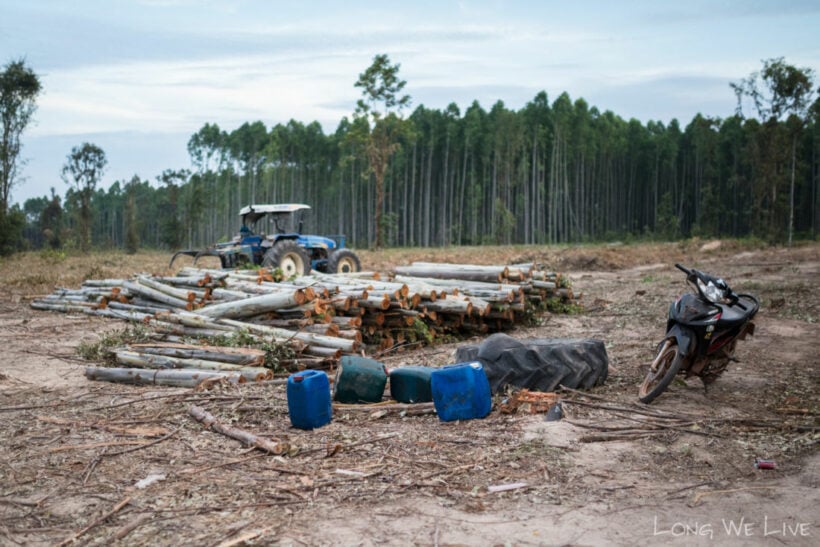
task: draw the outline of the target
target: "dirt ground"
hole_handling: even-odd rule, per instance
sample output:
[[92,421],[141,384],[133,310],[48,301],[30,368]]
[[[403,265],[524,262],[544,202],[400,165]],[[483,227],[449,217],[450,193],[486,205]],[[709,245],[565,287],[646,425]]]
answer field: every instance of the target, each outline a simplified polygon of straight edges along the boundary
[[[352,410],[336,411],[332,424],[311,432],[289,428],[284,385],[219,385],[208,391],[87,382],[76,346],[124,325],[115,321],[34,311],[27,306],[30,298],[60,285],[77,286],[82,279],[134,273],[152,257],[70,259],[30,255],[0,264],[0,341],[0,545],[269,545],[553,545],[758,544],[817,545],[820,541],[820,455],[818,451],[818,364],[820,352],[820,244],[806,244],[787,249],[693,240],[684,244],[543,248],[528,247],[361,253],[364,267],[379,270],[414,260],[509,263],[538,260],[569,276],[584,308],[580,314],[543,316],[537,324],[508,333],[519,338],[596,338],[605,341],[611,363],[608,383],[586,394],[564,393],[565,420],[547,423],[542,414],[502,414],[495,409],[487,419],[442,424],[435,415]],[[706,393],[699,382],[677,382],[650,406],[636,404],[637,388],[663,332],[668,304],[687,287],[673,264],[677,261],[723,276],[737,291],[755,294],[762,301],[755,336],[738,344],[737,361]],[[264,437],[289,442],[293,452],[282,456],[263,454],[204,427],[188,415],[193,404],[202,407],[222,421]],[[385,357],[388,367],[412,364],[441,365],[451,361],[458,342]],[[756,469],[755,458],[775,459],[776,470]]]

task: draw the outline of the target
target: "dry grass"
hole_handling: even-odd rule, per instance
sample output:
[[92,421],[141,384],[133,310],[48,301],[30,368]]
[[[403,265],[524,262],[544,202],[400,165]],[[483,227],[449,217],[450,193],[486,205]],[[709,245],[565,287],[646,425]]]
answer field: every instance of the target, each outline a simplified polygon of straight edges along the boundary
[[30,252],[17,254],[0,262],[0,283],[9,293],[24,296],[49,294],[56,287],[78,287],[85,279],[126,278],[137,272],[162,273],[171,273],[167,270],[169,254],[161,251],[142,251],[132,255],[119,251],[96,251],[87,255],[49,252]]
[[[488,264],[511,264],[527,262],[539,262],[554,270],[613,270],[667,261],[671,258],[682,260],[697,253],[703,242],[696,240],[677,243],[647,243],[635,244],[538,246],[530,245],[433,248],[398,248],[379,251],[357,250],[364,269],[385,272],[396,266],[418,261]],[[167,268],[171,253],[163,250],[142,250],[132,256],[118,249],[87,254],[60,252],[25,252],[0,260],[0,285],[9,293],[23,296],[48,294],[56,287],[78,287],[84,279],[124,278],[139,272],[169,275],[181,266],[190,264],[190,258],[181,257],[176,261],[174,270]],[[729,249],[737,252],[756,247],[755,243],[733,242],[722,242],[722,251]],[[198,264],[207,267],[219,267],[216,258],[205,257]]]

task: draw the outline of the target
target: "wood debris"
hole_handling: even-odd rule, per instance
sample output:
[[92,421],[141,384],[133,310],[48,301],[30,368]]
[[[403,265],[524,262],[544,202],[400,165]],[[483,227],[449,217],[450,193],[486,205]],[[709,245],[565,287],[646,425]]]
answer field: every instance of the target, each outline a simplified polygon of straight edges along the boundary
[[[511,266],[483,266],[418,262],[406,267],[397,268],[388,281],[375,271],[345,275],[313,274],[281,282],[274,282],[268,270],[217,270],[186,267],[173,276],[135,275],[128,279],[88,279],[77,289],[60,288],[48,296],[31,301],[32,308],[111,317],[150,326],[166,344],[134,345],[116,350],[116,362],[125,368],[117,372],[88,369],[89,378],[140,383],[187,385],[185,369],[204,377],[222,376],[233,381],[260,381],[270,377],[261,366],[265,353],[243,352],[228,348],[189,344],[194,339],[206,344],[213,338],[239,333],[262,342],[288,346],[296,357],[285,365],[292,371],[307,368],[331,369],[342,355],[368,351],[381,354],[431,342],[441,336],[460,336],[504,330],[526,321],[537,311],[546,309],[550,302],[575,303],[575,297],[566,280],[558,273],[548,272],[531,263]],[[168,381],[159,374],[133,371],[143,369],[180,370]]]
[[560,396],[553,392],[536,392],[526,389],[522,389],[512,394],[511,396],[499,405],[499,410],[503,413],[511,414],[516,412],[529,413],[546,413],[556,403],[561,400]]

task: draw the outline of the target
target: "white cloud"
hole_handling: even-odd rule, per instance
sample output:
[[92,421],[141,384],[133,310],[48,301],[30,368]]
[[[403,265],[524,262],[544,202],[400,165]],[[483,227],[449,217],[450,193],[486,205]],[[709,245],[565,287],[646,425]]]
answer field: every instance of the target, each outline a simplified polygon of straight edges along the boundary
[[41,100],[38,115],[39,123],[32,133],[39,136],[59,134],[116,131],[145,131],[172,132],[192,130],[192,126],[209,121],[237,125],[249,120],[261,119],[269,124],[294,118],[307,122],[320,117],[322,122],[336,122],[349,111],[328,112],[326,104],[342,104],[348,100],[352,109],[356,96],[352,75],[347,86],[340,85],[338,78],[340,59],[328,60],[256,55],[240,57],[226,57],[193,62],[149,62],[87,67],[55,71],[43,78],[47,92]]

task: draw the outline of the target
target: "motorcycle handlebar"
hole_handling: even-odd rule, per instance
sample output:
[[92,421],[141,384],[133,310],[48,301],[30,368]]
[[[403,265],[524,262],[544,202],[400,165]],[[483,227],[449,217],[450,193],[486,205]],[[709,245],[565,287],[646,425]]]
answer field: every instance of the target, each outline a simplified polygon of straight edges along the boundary
[[729,293],[730,305],[732,306],[736,305],[742,309],[743,311],[747,311],[749,309],[745,305],[740,302],[740,298],[738,294],[731,291]]
[[727,292],[726,295],[729,300],[729,305],[733,306],[736,305],[745,311],[747,311],[747,307],[739,301],[739,297],[725,282],[710,275],[696,270],[691,270],[676,262],[675,267],[687,275],[687,280],[694,281],[693,278],[700,278],[706,281],[710,280]]

